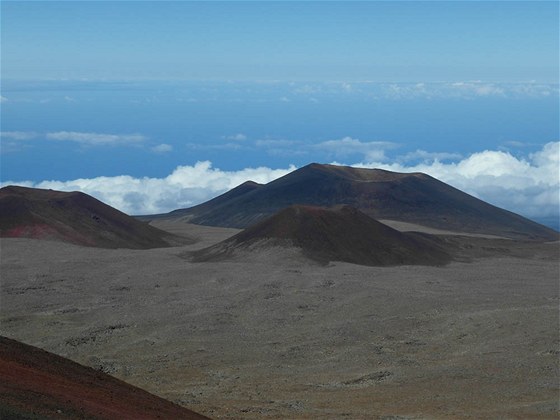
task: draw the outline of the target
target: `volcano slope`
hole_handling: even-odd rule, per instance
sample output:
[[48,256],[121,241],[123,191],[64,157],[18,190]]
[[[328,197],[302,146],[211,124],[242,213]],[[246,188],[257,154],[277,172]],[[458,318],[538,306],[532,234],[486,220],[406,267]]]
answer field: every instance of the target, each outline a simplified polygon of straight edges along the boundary
[[0,419],[74,419],[78,418],[99,419],[176,419],[195,420],[207,418],[103,373],[59,356],[5,337],[0,336]]
[[250,227],[228,239],[194,254],[194,261],[217,261],[237,256],[241,254],[249,255],[271,247],[296,247],[307,257],[321,263],[332,261],[342,261],[356,264],[374,266],[413,265],[444,265],[452,259],[439,243],[436,237],[412,233],[402,233],[375,220],[356,209],[349,206],[340,206],[330,209],[308,206],[295,205],[282,210],[269,218]]
[[146,249],[179,245],[193,242],[193,239],[170,234],[140,221],[117,210],[86,194],[79,192],[64,192],[13,186],[0,188],[0,236],[56,240],[89,247]]
[[526,239],[542,241],[557,241],[560,235],[555,231],[511,212],[498,208],[425,174],[419,173],[399,173],[376,169],[361,169],[331,165],[311,164],[265,185],[244,184],[213,200],[188,209],[177,210],[166,215],[159,215],[158,218],[178,219],[192,223],[219,227],[245,228],[272,215],[282,209],[295,204],[328,207],[344,204],[351,206],[378,220],[385,219],[422,225],[443,230],[501,236],[514,239]]

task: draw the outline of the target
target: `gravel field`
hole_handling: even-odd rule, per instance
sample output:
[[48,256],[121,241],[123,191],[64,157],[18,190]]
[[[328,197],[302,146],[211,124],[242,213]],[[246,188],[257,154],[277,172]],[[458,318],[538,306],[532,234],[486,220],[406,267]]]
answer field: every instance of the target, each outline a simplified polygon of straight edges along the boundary
[[272,248],[233,260],[216,263],[191,263],[187,254],[231,236],[236,230],[162,222],[161,228],[198,237],[199,243],[180,247],[145,250],[105,250],[30,239],[1,239],[1,294],[0,333],[101,370],[213,418],[559,418],[559,243],[509,245],[507,250],[488,251],[471,262],[455,262],[443,267],[410,266],[375,268],[335,262],[323,267],[303,259],[296,250]]

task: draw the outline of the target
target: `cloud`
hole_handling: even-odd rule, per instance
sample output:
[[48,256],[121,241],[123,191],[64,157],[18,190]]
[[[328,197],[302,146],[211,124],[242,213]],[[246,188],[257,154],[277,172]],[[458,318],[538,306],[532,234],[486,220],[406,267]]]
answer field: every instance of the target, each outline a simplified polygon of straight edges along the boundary
[[468,82],[461,81],[449,83],[403,83],[397,84],[381,85],[381,95],[391,99],[438,98],[456,98],[469,99],[477,97],[486,97],[497,96],[504,97],[513,92],[508,85],[503,84],[489,83],[478,81],[470,81]]
[[34,132],[12,131],[4,131],[0,133],[0,153],[3,154],[10,153],[19,152],[26,149],[30,147],[26,141],[34,139],[38,137],[38,134]]
[[503,143],[504,146],[516,148],[521,148],[529,146],[529,144],[522,142],[514,140],[510,140]]
[[538,84],[534,82],[527,83],[519,83],[510,85],[507,93],[520,97],[541,97],[558,96],[560,93],[559,85],[545,84]]
[[511,83],[503,82],[488,82],[476,80],[469,81],[414,83],[360,83],[360,89],[355,90],[375,98],[398,99],[450,99],[470,99],[495,97],[500,98],[537,98],[558,96],[560,92],[559,85],[546,83],[540,84],[532,81]]
[[75,132],[63,131],[40,134],[35,132],[19,131],[4,131],[0,133],[1,139],[20,140],[28,140],[44,136],[46,139],[58,141],[72,141],[84,144],[95,145],[110,145],[132,143],[137,143],[145,141],[147,137],[137,134],[125,135],[107,134],[84,132]]
[[4,139],[15,140],[28,140],[33,139],[38,137],[38,134],[34,132],[11,131],[3,131],[1,132],[0,133],[0,138]]
[[239,133],[238,134],[227,136],[222,137],[227,140],[239,141],[243,141],[247,140],[247,136],[245,134]]
[[230,143],[216,144],[210,144],[192,143],[188,143],[184,145],[192,150],[231,150],[229,151],[247,149],[247,147],[242,145],[237,142],[233,143],[229,142]]
[[3,103],[8,102],[8,98],[5,97],[0,95],[0,103]]
[[293,146],[299,144],[300,144],[300,142],[295,140],[277,139],[260,139],[255,142],[256,147],[286,147]]
[[365,161],[383,161],[386,159],[385,150],[397,147],[395,143],[380,141],[363,142],[358,139],[356,139],[349,137],[345,137],[338,140],[331,140],[319,143],[313,146],[314,149],[326,152],[332,157],[337,158],[346,158],[353,155],[360,154]]
[[363,81],[346,82],[348,81],[318,83],[299,85],[289,85],[290,93],[297,96],[310,97],[320,100],[327,98],[331,99],[342,95],[346,97],[350,95],[372,99],[408,100],[413,99],[470,99],[495,97],[500,98],[537,98],[558,96],[560,92],[559,85],[551,83],[538,83],[534,81],[520,82],[490,82],[478,80],[468,80],[466,81],[432,82],[403,82],[395,83]]
[[[81,144],[97,146],[110,145],[137,144],[146,140],[147,138],[139,134],[123,135],[82,132],[75,132],[63,131],[47,133],[39,133],[28,131],[4,131],[0,133],[2,153],[19,151],[32,146],[24,146],[20,145],[25,141],[38,138],[59,141],[73,141]],[[161,153],[166,151],[170,151],[171,146],[162,144],[151,149],[152,151]]]
[[170,152],[173,150],[173,146],[168,144],[160,144],[151,148],[152,151],[158,153],[165,153]]
[[302,142],[297,140],[277,139],[260,139],[255,142],[255,147],[265,149],[267,154],[271,156],[282,157],[293,157],[298,156],[300,157],[309,154],[308,145],[306,145]]
[[65,191],[81,191],[91,195],[108,204],[130,214],[153,214],[167,212],[175,209],[189,207],[208,200],[248,180],[252,180],[259,183],[267,183],[296,169],[293,165],[285,169],[273,169],[265,167],[247,168],[236,171],[224,171],[213,167],[210,161],[203,161],[191,166],[179,166],[165,178],[135,178],[130,176],[100,177],[88,179],[79,179],[67,181],[45,181],[34,183],[29,181],[17,182],[10,181],[2,183],[2,186],[13,184],[39,188],[48,188]]
[[138,134],[119,135],[115,134],[106,134],[87,132],[75,132],[61,131],[59,132],[46,133],[46,138],[50,140],[61,141],[71,141],[83,144],[92,145],[114,145],[123,144],[140,143],[146,140],[146,137]]
[[390,84],[385,86],[381,85],[379,89],[381,92],[375,92],[377,96],[384,97],[390,99],[413,99],[419,97],[424,97],[431,98],[436,93],[429,89],[428,89],[424,83],[420,83],[416,84]]
[[456,160],[460,159],[463,155],[457,153],[441,152],[428,152],[423,150],[417,149],[416,151],[407,153],[408,154],[398,156],[396,160],[403,162],[417,161],[428,162],[438,160],[440,161],[445,160]]
[[389,163],[381,161],[374,161],[358,163],[350,166],[363,167],[375,167],[400,172],[423,172],[492,204],[531,217],[559,216],[560,210],[560,142],[551,142],[542,146],[541,150],[523,157],[516,157],[507,152],[487,150],[473,154],[457,162],[443,163],[437,159],[430,163],[424,162],[413,166],[400,163]]
[[318,84],[313,85],[307,84],[303,85],[303,86],[293,89],[293,93],[298,94],[308,95],[313,94],[318,94],[322,92],[322,86]]
[[485,83],[478,81],[473,82],[456,82],[451,84],[451,88],[453,88],[462,95],[467,94],[467,95],[482,96],[505,96],[505,88],[497,85],[493,83]]
[[455,81],[457,82],[381,83],[364,82],[352,84],[353,92],[359,95],[365,95],[371,98],[376,99],[408,100],[413,99],[469,99],[496,97],[503,98],[532,98],[557,96],[560,92],[558,84],[540,84],[533,82],[520,82],[516,83],[471,81]]
[[340,88],[344,91],[348,92],[352,92],[354,89],[352,85],[352,84],[346,82],[342,82],[341,84],[340,82]]

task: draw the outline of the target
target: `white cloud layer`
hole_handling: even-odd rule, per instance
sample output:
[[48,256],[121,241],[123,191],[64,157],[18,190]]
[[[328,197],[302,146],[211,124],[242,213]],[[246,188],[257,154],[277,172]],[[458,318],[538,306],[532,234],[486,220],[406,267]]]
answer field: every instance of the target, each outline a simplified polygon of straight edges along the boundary
[[193,166],[179,166],[171,174],[164,178],[135,178],[127,175],[111,177],[99,177],[88,179],[79,179],[68,181],[45,181],[37,183],[29,182],[3,182],[1,186],[10,185],[16,185],[65,191],[82,191],[128,214],[153,214],[167,212],[175,209],[189,207],[208,200],[239,185],[248,180],[252,180],[259,183],[267,183],[296,169],[292,166],[286,169],[271,169],[266,167],[248,168],[237,171],[225,171],[213,168],[210,161],[198,162]]
[[[442,158],[449,158],[448,154],[424,156],[430,159],[414,165],[408,165],[404,162],[368,161],[351,165],[358,167],[380,168],[400,172],[424,172],[453,186],[500,207],[531,217],[543,217],[558,216],[560,204],[560,142],[552,142],[545,145],[538,151],[524,157],[516,157],[507,152],[488,150],[476,153],[455,162],[441,162]],[[249,168],[233,171],[224,171],[213,167],[209,160],[190,166],[179,166],[166,178],[135,178],[130,176],[102,177],[67,181],[19,182],[7,181],[2,186],[13,184],[67,191],[79,190],[91,195],[129,214],[154,214],[192,206],[210,199],[248,180],[267,183],[296,169],[293,165],[284,169],[272,169],[267,167]],[[347,138],[345,143],[361,146],[361,142]]]

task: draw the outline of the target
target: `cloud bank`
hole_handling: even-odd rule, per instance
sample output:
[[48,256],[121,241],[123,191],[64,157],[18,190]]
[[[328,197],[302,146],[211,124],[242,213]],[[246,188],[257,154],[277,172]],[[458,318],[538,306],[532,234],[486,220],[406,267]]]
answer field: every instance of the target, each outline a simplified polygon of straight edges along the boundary
[[[560,142],[552,142],[545,145],[537,152],[521,157],[516,157],[505,151],[485,150],[451,162],[442,160],[458,157],[448,153],[431,153],[417,151],[415,157],[429,158],[420,163],[409,165],[406,159],[389,163],[383,155],[383,160],[374,160],[354,163],[350,166],[371,168],[375,167],[400,172],[424,172],[453,186],[500,207],[531,217],[558,217],[560,204]],[[130,176],[100,177],[67,181],[19,182],[7,181],[1,185],[15,184],[40,188],[49,188],[66,191],[79,190],[91,195],[129,214],[154,214],[192,206],[212,198],[248,180],[266,183],[285,175],[297,168],[293,166],[281,169],[263,167],[226,171],[213,167],[210,161],[203,161],[191,166],[179,166],[165,178],[135,178]],[[348,138],[344,143],[348,145],[354,145],[363,152],[364,143]]]
[[259,183],[267,183],[296,169],[292,166],[285,169],[271,169],[266,167],[248,168],[236,171],[225,171],[213,168],[211,162],[203,161],[191,166],[179,166],[165,178],[136,178],[126,175],[110,177],[102,177],[64,181],[45,181],[34,183],[29,181],[19,182],[3,182],[1,186],[10,185],[16,185],[65,191],[82,191],[128,214],[153,214],[167,212],[175,209],[188,207],[201,203],[243,183],[249,179]]

